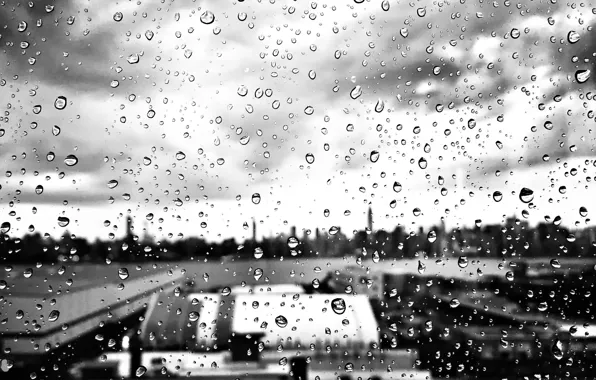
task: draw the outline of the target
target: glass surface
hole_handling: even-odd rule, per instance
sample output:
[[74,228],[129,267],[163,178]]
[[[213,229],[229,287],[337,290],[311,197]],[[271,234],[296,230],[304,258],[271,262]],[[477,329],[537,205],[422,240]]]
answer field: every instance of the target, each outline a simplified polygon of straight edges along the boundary
[[0,378],[59,379],[197,378],[206,379],[592,379],[596,377],[596,330],[593,309],[596,273],[596,228],[592,218],[596,172],[594,125],[594,5],[589,2],[536,1],[260,0],[4,1],[0,3],[0,268]]

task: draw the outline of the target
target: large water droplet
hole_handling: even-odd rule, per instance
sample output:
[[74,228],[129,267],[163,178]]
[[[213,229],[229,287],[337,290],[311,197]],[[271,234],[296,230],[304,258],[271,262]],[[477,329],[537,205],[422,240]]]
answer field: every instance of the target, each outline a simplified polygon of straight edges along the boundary
[[261,200],[261,197],[259,193],[254,193],[252,196],[252,202],[255,204],[259,204]]
[[419,260],[418,263],[418,270],[419,274],[424,274],[424,273],[426,269],[426,265],[424,264]]
[[0,226],[0,232],[5,234],[9,232],[11,228],[11,226],[10,222],[2,222],[2,224]]
[[305,157],[307,163],[310,164],[314,163],[315,159],[315,156],[311,153],[307,153]]
[[381,7],[383,11],[388,11],[390,8],[390,4],[388,0],[383,0],[381,4]]
[[493,198],[495,202],[500,202],[502,200],[503,196],[501,192],[499,191],[495,191],[493,194]]
[[118,181],[116,180],[111,180],[107,183],[107,187],[110,189],[112,189],[118,186]]
[[275,318],[275,322],[280,328],[284,328],[286,327],[288,323],[287,318],[282,315],[280,315]]
[[577,82],[580,83],[585,83],[590,77],[591,71],[588,69],[580,69],[575,72],[575,77]]
[[557,339],[556,339],[551,349],[552,352],[555,359],[560,360],[563,358],[563,345],[561,341]]
[[67,105],[67,101],[66,97],[62,96],[58,96],[55,100],[54,104],[55,108],[59,110],[63,110]]
[[215,20],[215,16],[213,12],[207,10],[203,12],[200,17],[200,21],[204,24],[208,25],[213,23]]
[[570,31],[567,36],[569,43],[573,44],[579,41],[580,39],[580,34],[575,31]]
[[260,268],[256,268],[253,273],[253,276],[257,282],[263,275],[263,270]]
[[74,155],[70,154],[72,155],[68,155],[64,160],[65,165],[70,166],[68,167],[75,166],[78,162],[78,158]]
[[550,262],[551,267],[557,269],[561,268],[561,265],[558,259],[551,259]]
[[532,190],[524,187],[524,188],[521,189],[519,195],[519,199],[524,203],[530,203],[534,198],[534,194]]
[[356,99],[362,95],[362,89],[360,85],[357,85],[352,89],[350,93],[350,97],[353,99]]
[[199,313],[195,311],[191,311],[189,314],[189,320],[192,322],[194,322],[198,320],[199,318]]
[[334,312],[339,315],[341,315],[345,313],[346,309],[346,304],[344,299],[342,298],[336,298],[331,301],[331,307]]
[[118,269],[118,277],[122,280],[126,280],[129,276],[129,272],[127,268],[126,268],[123,267]]
[[48,319],[50,322],[54,322],[58,320],[60,315],[60,312],[57,310],[53,310],[49,313],[48,318]]
[[147,368],[143,366],[139,366],[136,370],[135,373],[136,377],[140,377],[144,375],[147,371]]
[[372,150],[370,154],[370,160],[372,163],[376,163],[378,160],[380,156],[379,152],[375,150]]
[[58,220],[58,224],[60,227],[64,227],[68,226],[70,222],[69,218],[63,216],[59,216],[57,220]]
[[466,256],[460,256],[458,260],[458,266],[463,269],[464,267],[465,269],[468,265],[468,260]]
[[460,305],[460,301],[456,298],[453,298],[450,302],[449,304],[451,308],[456,308]]

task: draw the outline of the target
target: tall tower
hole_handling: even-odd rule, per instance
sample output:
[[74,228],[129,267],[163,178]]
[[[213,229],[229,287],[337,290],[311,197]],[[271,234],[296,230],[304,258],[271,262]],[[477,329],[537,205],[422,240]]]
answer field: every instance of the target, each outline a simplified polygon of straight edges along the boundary
[[256,222],[254,218],[252,218],[252,233],[253,231],[252,238],[253,242],[257,243],[256,242]]
[[132,240],[133,232],[134,227],[133,226],[132,219],[129,215],[127,218],[126,231],[126,238]]
[[372,233],[373,231],[373,215],[371,207],[369,206],[368,210],[367,219],[367,226],[370,232]]

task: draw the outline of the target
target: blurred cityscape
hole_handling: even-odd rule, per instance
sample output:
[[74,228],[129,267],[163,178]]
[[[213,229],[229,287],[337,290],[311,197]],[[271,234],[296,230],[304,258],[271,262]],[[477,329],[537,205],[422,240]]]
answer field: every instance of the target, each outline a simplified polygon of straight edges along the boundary
[[339,228],[333,228],[328,231],[291,228],[289,234],[278,234],[272,237],[259,236],[257,224],[253,221],[251,238],[239,243],[234,239],[226,239],[219,243],[209,242],[199,237],[183,237],[171,240],[156,241],[136,227],[131,217],[127,219],[126,237],[119,239],[89,241],[66,232],[57,240],[48,235],[37,232],[18,237],[11,237],[5,232],[0,232],[0,260],[10,263],[60,262],[64,261],[85,262],[134,262],[150,260],[188,260],[208,257],[216,259],[226,256],[242,259],[261,258],[270,259],[288,256],[315,257],[343,257],[363,254],[377,255],[381,258],[394,259],[423,257],[456,257],[460,256],[493,258],[574,257],[594,257],[596,253],[596,227],[571,230],[560,225],[562,219],[558,218],[531,227],[526,221],[513,217],[508,218],[503,225],[484,225],[477,219],[474,228],[459,228],[447,230],[443,222],[425,231],[421,226],[416,232],[408,231],[402,226],[398,226],[392,231],[374,229],[372,210],[369,208],[366,227],[349,236]]

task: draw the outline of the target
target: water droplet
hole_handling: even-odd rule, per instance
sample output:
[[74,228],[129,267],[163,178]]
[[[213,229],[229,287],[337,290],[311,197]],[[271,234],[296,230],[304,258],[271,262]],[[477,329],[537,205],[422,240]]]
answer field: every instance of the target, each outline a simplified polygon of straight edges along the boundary
[[24,32],[27,28],[27,22],[23,21],[20,21],[18,25],[17,30],[20,32]]
[[508,281],[513,281],[514,279],[514,273],[510,271],[508,271],[505,276]]
[[352,89],[350,93],[350,97],[353,99],[356,99],[362,95],[362,89],[360,85],[357,85]]
[[130,64],[137,64],[140,60],[139,54],[135,53],[128,56],[127,61]]
[[331,307],[334,312],[339,315],[341,315],[345,313],[346,309],[346,304],[344,299],[342,298],[336,298],[331,301]]
[[390,8],[390,4],[388,0],[383,0],[381,4],[381,7],[383,11],[388,11]]
[[532,190],[524,187],[524,188],[521,189],[519,195],[519,199],[524,203],[530,203],[534,198],[534,194]]
[[468,128],[470,129],[474,129],[476,127],[476,123],[475,119],[469,119],[468,122]]
[[287,243],[287,244],[290,249],[294,249],[299,245],[299,241],[296,237],[292,236],[288,238]]
[[129,273],[127,268],[126,268],[123,267],[118,269],[118,276],[121,280],[125,280],[129,277]]
[[66,97],[62,96],[58,96],[55,100],[54,104],[55,108],[59,110],[63,110],[67,105],[67,101]]
[[426,265],[424,264],[419,260],[418,263],[418,270],[419,274],[424,274],[424,273],[426,269]]
[[558,259],[551,259],[550,262],[551,267],[557,269],[561,268],[561,265]]
[[426,7],[422,7],[417,9],[417,15],[420,17],[424,17],[426,14]]
[[61,216],[57,219],[58,221],[58,225],[61,227],[67,227],[70,222],[69,218]]
[[184,153],[180,151],[176,153],[176,159],[179,161],[185,159],[186,157],[185,153]]
[[460,256],[458,260],[458,266],[463,269],[464,267],[465,269],[468,265],[468,260],[466,256]]
[[260,278],[262,278],[263,274],[263,270],[260,268],[256,268],[253,273],[253,276],[257,282]]
[[10,222],[3,222],[0,226],[0,232],[5,234],[9,232],[11,228],[11,226]]
[[151,41],[154,35],[154,32],[150,30],[147,30],[145,33],[145,35],[146,39],[150,41],[150,39]]
[[581,206],[579,210],[579,212],[580,216],[585,217],[588,215],[588,211],[586,207],[582,206]]
[[231,293],[231,288],[226,286],[222,289],[221,294],[224,296],[229,296]]
[[421,158],[420,158],[418,162],[418,166],[422,169],[426,169],[428,165],[427,160],[423,157]]
[[191,311],[189,314],[189,320],[192,322],[194,322],[198,320],[199,318],[199,313],[195,311]]
[[52,162],[55,158],[55,153],[53,152],[48,152],[46,155],[46,157],[47,161]]
[[498,149],[502,149],[504,145],[503,144],[501,141],[496,141],[496,145]]
[[575,72],[575,77],[577,82],[580,83],[585,83],[590,77],[591,71],[588,69],[580,69]]
[[36,194],[41,195],[43,193],[44,189],[42,185],[38,185],[37,187],[36,185],[35,192]]
[[110,180],[107,184],[107,186],[109,189],[113,189],[118,186],[118,181],[116,180]]
[[48,319],[50,322],[54,322],[58,320],[60,315],[60,312],[57,310],[53,310],[49,313],[48,318]]
[[557,339],[556,339],[551,349],[552,352],[555,359],[560,360],[563,358],[563,345],[561,341]]
[[114,12],[113,19],[114,21],[119,22],[123,19],[123,13],[121,12],[116,12],[115,14]]
[[394,182],[393,187],[394,192],[398,193],[401,192],[402,189],[402,185],[398,182]]
[[282,315],[280,315],[275,318],[275,322],[280,328],[284,328],[287,326],[288,322],[286,318]]
[[310,164],[314,163],[315,159],[315,156],[311,153],[307,153],[305,157],[307,163]]
[[456,308],[460,305],[460,301],[456,298],[453,298],[450,302],[449,304],[451,308]]
[[431,243],[434,243],[437,239],[437,235],[435,231],[433,230],[429,231],[429,232],[427,236],[427,240]]
[[380,113],[384,110],[384,105],[385,107],[384,101],[383,101],[379,99],[376,104],[375,107],[375,112]]
[[573,44],[579,41],[580,39],[580,34],[575,31],[570,31],[567,36],[569,43]]
[[78,158],[74,155],[70,154],[72,155],[68,155],[64,160],[65,165],[69,166],[70,167],[75,166],[78,162]]
[[492,196],[495,202],[500,202],[502,200],[503,196],[501,192],[499,191],[495,191]]
[[61,130],[61,128],[55,125],[54,125],[52,129],[52,133],[54,136],[58,136],[60,134]]
[[136,377],[140,377],[144,375],[147,371],[147,368],[143,366],[139,366],[136,370],[135,373]]
[[380,155],[378,151],[374,150],[370,152],[370,160],[372,163],[376,163],[378,160]]
[[210,11],[207,10],[203,12],[200,17],[200,21],[204,24],[208,25],[213,23],[215,20],[215,15]]
[[256,259],[260,259],[263,255],[264,253],[262,248],[258,247],[256,247],[254,251],[254,256]]
[[378,252],[379,251],[374,251],[372,257],[373,264],[374,263],[378,263],[380,260],[380,256]]

